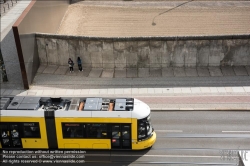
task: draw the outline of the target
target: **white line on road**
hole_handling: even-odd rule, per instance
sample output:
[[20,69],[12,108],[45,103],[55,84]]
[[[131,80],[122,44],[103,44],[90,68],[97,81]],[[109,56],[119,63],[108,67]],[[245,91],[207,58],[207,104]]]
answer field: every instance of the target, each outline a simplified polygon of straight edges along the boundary
[[221,131],[224,132],[245,132],[250,133],[250,131]]
[[[189,158],[187,157],[203,158],[219,158],[222,156],[205,156],[189,155],[132,155],[134,154],[126,155],[113,154],[110,156],[114,157],[143,157],[141,156],[146,157],[181,157],[185,158],[183,157]],[[109,156],[111,155],[109,154],[86,154],[86,156]]]
[[[117,154],[113,154],[110,156],[115,157],[132,157],[130,156],[137,157],[135,156],[139,157],[143,157],[141,156],[146,157],[176,157],[180,158],[178,157],[189,158],[221,158],[221,156],[206,156],[190,155],[132,155],[134,154],[126,155],[126,154],[124,155],[120,154],[122,155]],[[92,156],[92,154],[88,155],[91,156]]]
[[157,132],[184,132],[181,130],[154,130]]
[[193,158],[191,157],[200,158],[221,158],[221,156],[199,156],[195,155],[197,156],[193,155],[144,155],[142,156],[149,157],[181,157],[186,158],[190,157]]
[[243,133],[239,134],[179,134],[173,133],[169,133],[165,136],[157,136],[160,138],[250,138],[250,134],[241,134]]

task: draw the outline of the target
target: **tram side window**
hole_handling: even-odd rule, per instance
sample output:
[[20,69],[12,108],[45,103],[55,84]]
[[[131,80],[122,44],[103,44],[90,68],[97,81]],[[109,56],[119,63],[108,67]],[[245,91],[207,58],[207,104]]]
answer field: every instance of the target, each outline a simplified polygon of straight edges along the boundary
[[86,124],[86,130],[87,138],[107,138],[107,125],[105,124]]
[[81,138],[85,137],[83,135],[83,129],[84,125],[79,123],[63,123],[62,126],[63,134],[63,138]]
[[30,123],[23,123],[24,138],[41,138],[39,124],[38,122],[34,122]]
[[3,124],[0,124],[1,137],[4,138],[8,138],[8,130],[7,125]]
[[1,137],[0,135],[1,138],[2,136],[2,142],[4,146],[10,146],[9,134],[8,133],[8,128],[6,124],[0,124]]

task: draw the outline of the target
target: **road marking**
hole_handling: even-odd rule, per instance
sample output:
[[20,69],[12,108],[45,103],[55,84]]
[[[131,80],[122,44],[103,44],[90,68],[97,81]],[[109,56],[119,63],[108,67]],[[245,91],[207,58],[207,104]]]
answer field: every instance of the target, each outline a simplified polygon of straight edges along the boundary
[[87,156],[104,156],[119,157],[174,157],[191,158],[191,157],[198,158],[219,158],[222,156],[206,156],[190,155],[142,155],[126,154],[110,154],[112,155],[108,154],[84,154]]
[[89,161],[84,161],[87,163],[115,163],[116,165],[119,164],[123,166],[126,166],[123,164],[132,164],[130,163],[137,164],[151,164],[149,165],[156,164],[162,164],[166,165],[166,164],[170,165],[168,164],[175,165],[184,165],[182,164],[186,165],[188,164],[191,165],[211,165],[209,166],[214,165],[223,165],[227,166],[231,165],[234,166],[238,166],[238,164],[236,163],[204,163],[188,162],[158,162],[150,161],[152,162],[146,161],[116,161],[118,160],[114,161],[100,161],[93,160]]
[[181,130],[154,130],[157,132],[184,132]]
[[224,132],[231,132],[229,133],[236,132],[245,132],[250,133],[250,131],[221,131]]
[[168,134],[165,136],[158,136],[160,139],[160,137],[163,138],[250,138],[250,134]]
[[144,155],[142,156],[149,157],[181,157],[185,158],[186,156],[186,158],[190,157],[201,158],[221,158],[221,156],[201,156],[187,155]]

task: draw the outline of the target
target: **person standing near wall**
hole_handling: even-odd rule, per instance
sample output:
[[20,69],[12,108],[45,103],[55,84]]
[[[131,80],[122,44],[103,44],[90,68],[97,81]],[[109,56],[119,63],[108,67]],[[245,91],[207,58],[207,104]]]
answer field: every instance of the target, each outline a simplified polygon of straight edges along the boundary
[[75,71],[73,69],[74,64],[71,58],[70,57],[68,61],[70,72],[70,73]]
[[82,62],[80,58],[79,56],[77,60],[79,71],[83,71],[82,68]]

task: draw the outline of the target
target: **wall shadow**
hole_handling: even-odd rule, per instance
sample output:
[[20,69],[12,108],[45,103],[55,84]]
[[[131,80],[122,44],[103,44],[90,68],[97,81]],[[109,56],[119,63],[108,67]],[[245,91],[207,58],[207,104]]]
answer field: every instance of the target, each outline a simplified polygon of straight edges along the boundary
[[13,28],[16,44],[18,55],[20,62],[22,77],[25,89],[29,89],[29,85],[30,85],[38,69],[40,62],[39,63],[38,51],[36,42],[35,37],[35,32],[48,33],[55,33],[58,28],[63,17],[67,9],[69,4],[69,0],[61,0],[59,1],[32,1],[15,23],[12,28]]

